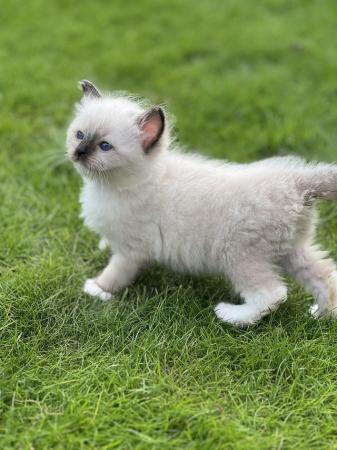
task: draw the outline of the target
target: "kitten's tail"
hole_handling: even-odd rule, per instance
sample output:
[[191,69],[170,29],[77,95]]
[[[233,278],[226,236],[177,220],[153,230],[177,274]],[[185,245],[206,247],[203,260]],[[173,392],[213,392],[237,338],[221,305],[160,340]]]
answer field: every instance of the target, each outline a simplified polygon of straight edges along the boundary
[[297,181],[299,190],[304,193],[305,197],[309,204],[311,203],[316,199],[326,199],[337,200],[337,165],[322,163],[306,165],[301,172]]

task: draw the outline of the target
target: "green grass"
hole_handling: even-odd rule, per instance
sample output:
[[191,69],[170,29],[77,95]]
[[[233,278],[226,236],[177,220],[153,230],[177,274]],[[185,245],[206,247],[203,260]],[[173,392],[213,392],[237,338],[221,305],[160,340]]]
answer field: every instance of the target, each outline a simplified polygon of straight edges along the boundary
[[[141,94],[154,102],[164,103],[175,116],[178,139],[186,145],[213,156],[244,162],[276,154],[298,153],[306,157],[330,161],[337,159],[337,6],[335,1],[244,0],[161,0],[124,1],[8,0],[1,3],[0,52],[0,326],[0,449],[10,449],[258,449],[337,449],[337,322],[314,321],[306,312],[311,298],[292,283],[288,302],[258,325],[243,332],[216,321],[211,307],[220,299],[233,297],[226,281],[186,277],[155,267],[107,306],[93,301],[80,292],[84,279],[102,268],[108,256],[97,250],[97,238],[81,225],[78,200],[80,180],[63,156],[65,132],[75,102],[81,96],[75,84],[82,78],[93,79],[101,88],[123,90]],[[333,203],[322,205],[318,240],[337,258],[337,207]]]

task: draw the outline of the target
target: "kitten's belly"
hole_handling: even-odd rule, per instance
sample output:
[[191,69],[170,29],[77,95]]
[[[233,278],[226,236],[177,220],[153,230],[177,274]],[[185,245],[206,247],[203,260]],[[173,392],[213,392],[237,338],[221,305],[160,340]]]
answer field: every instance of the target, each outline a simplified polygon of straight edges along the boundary
[[168,229],[158,223],[155,219],[154,215],[148,214],[144,216],[118,212],[111,207],[105,208],[96,203],[86,204],[82,202],[82,216],[87,227],[101,236],[108,240],[110,246],[114,252],[119,252],[141,260],[162,264],[175,270],[195,273],[216,272],[216,267],[211,267],[215,255],[211,255],[212,251],[211,245],[212,235],[201,242],[185,230],[179,230],[174,225]]
[[[297,226],[298,215],[290,214],[280,201],[277,211],[267,205],[257,205],[252,201],[254,207],[248,208],[245,202],[246,213],[240,210],[240,214],[237,218],[237,204],[232,205],[229,199],[222,199],[222,204],[199,200],[197,205],[184,205],[178,209],[170,197],[156,203],[143,204],[120,201],[116,194],[88,188],[83,190],[81,198],[82,208],[82,217],[89,228],[108,240],[112,250],[146,261],[155,261],[180,271],[219,274],[227,267],[246,257],[258,252],[270,260],[275,261],[287,253],[293,247]],[[160,206],[169,205],[165,209]]]
[[157,259],[156,256],[160,250],[160,240],[158,236],[157,227],[153,224],[149,222],[136,222],[131,220],[129,221],[116,221],[111,223],[111,228],[107,232],[106,236],[110,243],[112,249],[116,252],[120,252],[134,258],[149,261]]

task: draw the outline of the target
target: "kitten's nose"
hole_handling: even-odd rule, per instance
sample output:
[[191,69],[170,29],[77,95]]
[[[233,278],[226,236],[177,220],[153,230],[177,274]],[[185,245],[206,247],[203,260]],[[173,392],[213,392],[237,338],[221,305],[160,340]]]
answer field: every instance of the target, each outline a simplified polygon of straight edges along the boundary
[[85,157],[86,156],[91,152],[91,149],[89,145],[79,145],[76,149],[74,153],[75,158],[78,160]]

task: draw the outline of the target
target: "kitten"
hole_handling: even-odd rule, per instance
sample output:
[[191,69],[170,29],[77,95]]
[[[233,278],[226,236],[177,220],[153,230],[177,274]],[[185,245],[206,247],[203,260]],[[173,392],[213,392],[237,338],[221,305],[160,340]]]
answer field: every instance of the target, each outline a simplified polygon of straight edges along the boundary
[[299,158],[289,157],[277,157],[250,164],[235,164],[207,159],[197,155],[183,153],[171,143],[169,124],[161,107],[144,108],[141,103],[127,97],[102,95],[92,83],[82,80],[83,98],[77,107],[75,117],[69,128],[67,138],[68,155],[82,176],[84,184],[81,196],[82,216],[86,225],[101,236],[101,247],[109,246],[114,254],[106,267],[97,277],[85,281],[84,292],[106,302],[116,292],[130,284],[142,268],[153,262],[164,264],[176,270],[197,274],[209,274],[228,277],[244,302],[239,305],[221,302],[215,308],[216,315],[223,321],[240,326],[249,326],[276,309],[286,300],[287,288],[281,276],[282,271],[291,275],[313,294],[316,302],[310,311],[316,316],[337,314],[337,275],[335,263],[314,244],[315,220],[313,205],[316,199],[337,199],[337,166],[326,164],[308,164]]

